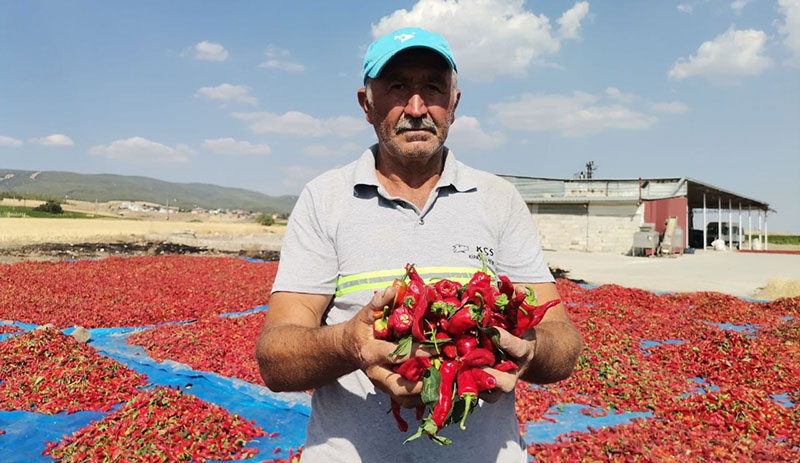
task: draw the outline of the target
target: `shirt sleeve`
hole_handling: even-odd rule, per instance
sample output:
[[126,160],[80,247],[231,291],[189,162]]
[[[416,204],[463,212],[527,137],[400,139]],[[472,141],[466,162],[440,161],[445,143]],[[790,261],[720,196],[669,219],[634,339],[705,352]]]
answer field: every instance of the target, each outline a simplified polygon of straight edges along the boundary
[[338,260],[333,239],[322,225],[318,214],[319,206],[307,186],[301,194],[291,214],[282,243],[278,270],[271,293],[281,291],[331,295],[335,293],[338,276]]
[[540,237],[532,216],[518,191],[512,186],[509,214],[501,231],[498,247],[499,251],[496,259],[498,274],[508,276],[512,282],[539,283],[555,281],[545,261],[541,246]]

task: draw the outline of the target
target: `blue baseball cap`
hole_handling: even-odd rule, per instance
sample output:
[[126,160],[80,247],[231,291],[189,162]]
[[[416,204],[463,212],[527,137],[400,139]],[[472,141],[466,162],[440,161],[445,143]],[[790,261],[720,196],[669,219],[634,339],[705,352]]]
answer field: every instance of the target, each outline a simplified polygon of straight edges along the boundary
[[420,28],[403,28],[376,39],[368,48],[364,59],[363,72],[364,82],[368,78],[377,78],[385,66],[397,53],[410,48],[426,48],[436,52],[444,58],[452,69],[457,70],[456,64],[448,44],[444,37],[439,34],[427,31]]

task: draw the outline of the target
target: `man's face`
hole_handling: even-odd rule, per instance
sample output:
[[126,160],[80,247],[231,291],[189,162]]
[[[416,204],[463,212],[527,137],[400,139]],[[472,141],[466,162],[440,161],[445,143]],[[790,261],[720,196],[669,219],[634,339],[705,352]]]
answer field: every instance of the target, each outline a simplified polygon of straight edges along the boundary
[[452,88],[452,72],[442,57],[434,52],[422,49],[411,49],[398,54],[382,71],[380,77],[371,82],[372,105],[366,101],[366,96],[361,91],[359,97],[369,122],[374,126],[381,146],[389,151],[389,155],[407,160],[424,160],[438,153],[444,144],[460,97],[460,92]]

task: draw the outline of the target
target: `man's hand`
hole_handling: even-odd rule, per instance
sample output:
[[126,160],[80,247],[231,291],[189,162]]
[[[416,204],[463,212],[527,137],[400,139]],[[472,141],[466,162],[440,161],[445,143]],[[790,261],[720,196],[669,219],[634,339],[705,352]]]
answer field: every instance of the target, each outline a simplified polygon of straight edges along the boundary
[[398,347],[396,343],[375,339],[373,333],[373,313],[377,310],[381,310],[386,306],[392,304],[395,296],[395,290],[390,287],[380,292],[376,292],[371,301],[363,308],[348,322],[345,330],[346,342],[358,364],[358,368],[362,369],[377,388],[387,393],[403,407],[412,408],[422,404],[420,397],[422,386],[422,381],[409,381],[391,369],[394,364],[400,364],[413,357],[431,355],[427,350],[414,343],[410,353],[390,359],[389,355]]
[[[570,320],[563,304],[558,304],[547,311],[541,322],[534,328],[525,333],[520,337],[514,336],[505,330],[498,328],[500,335],[500,347],[506,351],[519,368],[508,372],[501,372],[491,368],[484,368],[497,379],[497,391],[490,393],[481,393],[480,397],[489,402],[496,402],[505,393],[513,391],[519,380],[541,384],[557,382],[570,376],[583,345],[581,336]],[[540,305],[552,300],[561,299],[554,283],[538,283],[536,284],[515,284],[516,292],[528,292],[532,288]]]
[[[495,391],[491,392],[484,392],[480,393],[479,397],[489,403],[493,403],[500,399],[503,393],[507,393],[513,391],[518,381],[529,367],[535,355],[535,347],[536,343],[534,330],[529,331],[525,336],[533,338],[529,340],[515,336],[503,329],[498,327],[497,329],[500,334],[499,347],[504,350],[519,367],[518,369],[507,372],[502,372],[492,368],[484,368],[485,371],[493,375],[497,381],[497,386]],[[530,337],[528,333],[534,333]]]

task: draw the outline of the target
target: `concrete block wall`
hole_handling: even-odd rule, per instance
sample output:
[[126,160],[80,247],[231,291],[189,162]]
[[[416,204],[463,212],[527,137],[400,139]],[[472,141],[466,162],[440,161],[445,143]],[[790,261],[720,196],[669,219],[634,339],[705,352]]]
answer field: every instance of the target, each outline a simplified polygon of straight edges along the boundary
[[531,212],[541,236],[543,248],[557,250],[572,250],[596,252],[606,252],[626,254],[631,251],[634,233],[638,231],[643,222],[644,210],[644,205],[639,206],[635,203],[618,205],[589,204],[588,214],[574,214],[540,213],[535,205],[531,205]]

